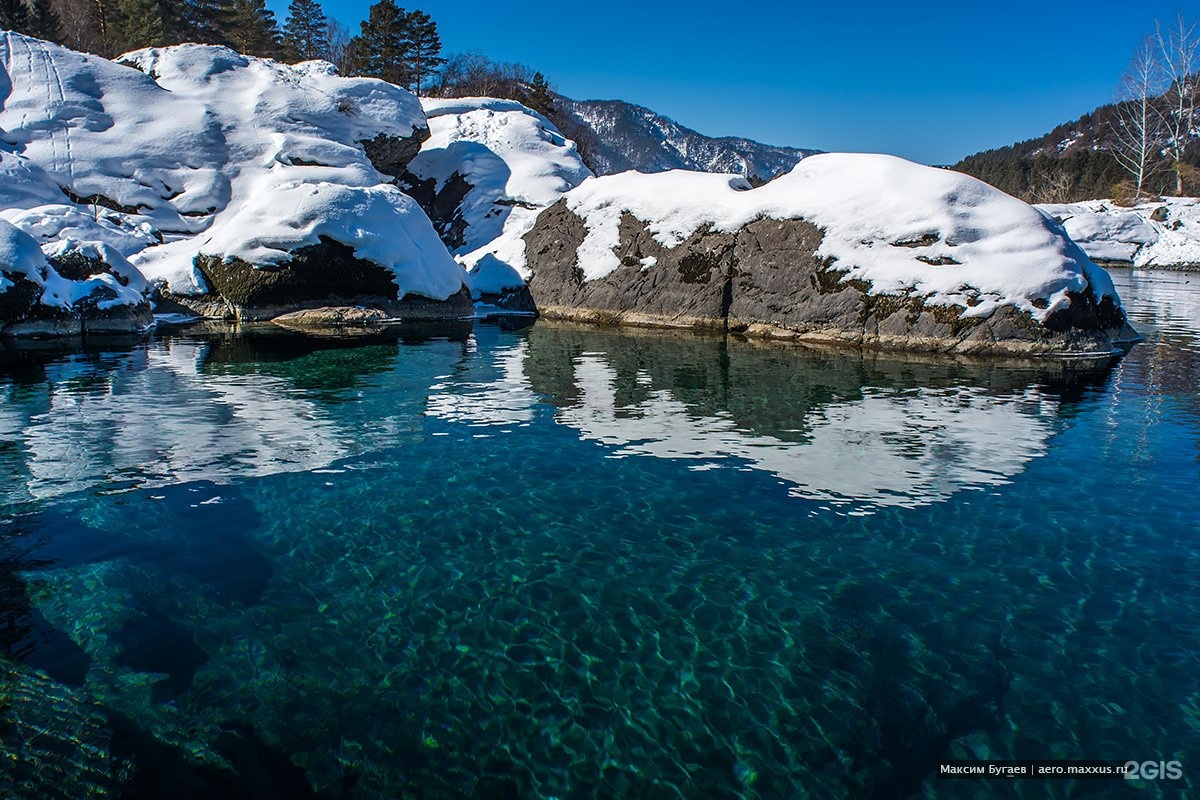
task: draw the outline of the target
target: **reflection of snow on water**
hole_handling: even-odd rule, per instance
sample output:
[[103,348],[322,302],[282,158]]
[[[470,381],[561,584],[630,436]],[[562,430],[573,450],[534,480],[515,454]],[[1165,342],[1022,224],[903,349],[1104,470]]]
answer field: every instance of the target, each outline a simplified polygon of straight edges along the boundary
[[443,420],[474,425],[521,425],[530,423],[538,397],[532,390],[522,371],[528,343],[522,339],[517,345],[497,351],[494,363],[502,375],[495,381],[460,383],[440,382],[432,387],[426,414]]
[[1200,273],[1159,270],[1112,270],[1111,274],[1127,312],[1135,326],[1153,326],[1148,330],[1138,329],[1145,336],[1155,330],[1168,334],[1186,336],[1194,340],[1200,339]]
[[697,469],[712,469],[731,458],[768,472],[790,485],[792,496],[866,508],[882,506],[914,507],[942,500],[961,490],[1002,485],[1046,450],[1058,404],[1032,387],[1014,395],[994,396],[979,388],[923,389],[900,392],[869,388],[861,400],[831,404],[811,413],[807,441],[791,442],[742,430],[731,417],[697,415],[665,390],[655,390],[645,401],[625,406],[616,405],[616,372],[597,355],[585,355],[575,362],[575,381],[580,393],[578,402],[559,411],[558,421],[580,431],[583,437],[614,448],[613,457],[640,455],[701,461]]
[[199,372],[204,344],[183,340],[152,345],[141,359],[134,358],[104,381],[89,385],[85,377],[70,374],[50,375],[38,410],[19,426],[2,421],[7,435],[19,441],[28,456],[28,493],[35,498],[53,497],[93,487],[99,474],[132,487],[148,487],[200,480],[224,481],[233,476],[251,477],[323,467],[349,451],[337,428],[315,403],[297,396],[286,380],[266,375],[223,375]]

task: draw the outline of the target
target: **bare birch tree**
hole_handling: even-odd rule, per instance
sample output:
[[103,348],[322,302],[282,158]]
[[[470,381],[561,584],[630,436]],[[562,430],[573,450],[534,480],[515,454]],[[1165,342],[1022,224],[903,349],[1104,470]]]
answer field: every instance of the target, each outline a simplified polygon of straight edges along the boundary
[[1165,87],[1158,107],[1165,134],[1164,150],[1172,165],[1176,178],[1176,195],[1183,194],[1184,157],[1186,148],[1192,136],[1196,119],[1198,82],[1200,40],[1197,36],[1197,21],[1186,18],[1179,12],[1167,27],[1156,22],[1154,40],[1158,63]]
[[1131,176],[1137,198],[1141,197],[1148,179],[1161,163],[1161,155],[1164,144],[1164,116],[1155,104],[1162,88],[1162,74],[1156,42],[1149,37],[1139,46],[1124,76],[1114,114],[1109,124],[1114,156],[1120,165]]

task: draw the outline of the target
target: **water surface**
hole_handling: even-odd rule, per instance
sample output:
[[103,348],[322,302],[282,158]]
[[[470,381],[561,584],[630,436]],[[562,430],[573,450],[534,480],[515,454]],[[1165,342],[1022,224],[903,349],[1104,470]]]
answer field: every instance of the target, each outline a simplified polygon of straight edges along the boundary
[[[0,777],[0,792],[20,797],[684,797],[1171,797],[1194,792],[1200,779],[1200,502],[1200,277],[1174,273],[1114,273],[1143,342],[1122,360],[1097,366],[887,357],[656,332],[622,332],[554,324],[424,327],[359,338],[305,338],[267,327],[165,329],[148,341],[7,347],[0,354],[0,745],[10,769]],[[1185,777],[1175,782],[992,784],[931,778],[938,757],[1180,759]]]

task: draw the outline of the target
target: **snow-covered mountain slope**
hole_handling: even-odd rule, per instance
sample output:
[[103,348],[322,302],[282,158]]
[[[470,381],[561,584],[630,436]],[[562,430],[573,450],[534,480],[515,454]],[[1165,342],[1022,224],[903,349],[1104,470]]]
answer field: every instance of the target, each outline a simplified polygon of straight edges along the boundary
[[519,286],[525,270],[524,234],[532,227],[538,212],[592,175],[583,162],[574,144],[566,139],[545,117],[514,101],[490,98],[432,99],[421,100],[432,132],[419,154],[410,164],[405,189],[420,201],[433,220],[447,246],[470,272],[468,279],[478,294]]
[[1161,200],[1143,202],[1134,207],[1121,207],[1111,201],[1099,200],[1065,204],[1046,204],[1037,207],[1060,224],[1091,258],[1100,261],[1131,264],[1140,267],[1156,267],[1170,269],[1200,269],[1200,198],[1165,198]]
[[597,175],[608,175],[630,170],[653,173],[677,169],[742,175],[755,184],[764,182],[789,171],[802,159],[819,151],[791,147],[773,146],[742,138],[705,136],[649,109],[619,100],[593,100],[581,101],[556,95],[553,118],[565,134],[578,142],[588,165]]
[[256,267],[277,266],[305,248],[333,242],[392,275],[400,298],[410,293],[441,301],[460,291],[463,273],[449,256],[422,210],[375,167],[377,163],[393,165],[415,154],[428,128],[417,98],[380,80],[339,77],[327,62],[308,62],[293,66],[241,55],[222,46],[186,45],[134,52],[115,63],[6,31],[0,37],[0,174],[13,178],[0,185],[0,214],[49,245],[67,235],[108,243],[121,251],[152,280],[163,282],[176,294],[195,295],[210,288],[196,265],[198,256]]

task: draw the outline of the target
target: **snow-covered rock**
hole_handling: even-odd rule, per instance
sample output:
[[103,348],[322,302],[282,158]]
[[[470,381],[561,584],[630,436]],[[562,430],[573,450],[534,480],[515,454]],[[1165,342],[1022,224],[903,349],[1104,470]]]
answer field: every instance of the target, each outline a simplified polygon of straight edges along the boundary
[[[105,243],[126,255],[146,276],[183,300],[212,292],[205,265],[219,264],[251,274],[285,268],[298,253],[341,248],[335,266],[353,263],[378,287],[377,272],[393,281],[384,300],[413,296],[442,302],[461,293],[464,278],[417,204],[391,184],[429,133],[418,99],[402,89],[374,79],[341,77],[324,61],[291,66],[241,55],[226,48],[196,44],[127,53],[118,64],[13,33],[0,33],[0,149],[5,150],[0,175],[14,178],[0,186],[0,214],[47,243],[64,238]],[[293,282],[270,305],[310,305],[327,299]],[[346,298],[363,296],[362,288],[331,274],[320,288]],[[215,298],[237,313],[251,311],[226,298]]]
[[432,134],[410,166],[405,180],[409,192],[419,199],[437,227],[447,246],[471,273],[468,280],[478,300],[480,290],[489,295],[523,287],[526,275],[523,236],[531,229],[538,213],[591,175],[575,147],[546,118],[515,101],[491,98],[427,99],[422,100]]
[[1200,198],[1164,198],[1160,200],[1143,202],[1133,207],[1123,207],[1105,199],[1066,204],[1044,204],[1037,207],[1061,224],[1068,233],[1092,259],[1102,262],[1169,269],[1200,269]]
[[73,335],[88,332],[127,332],[144,328],[151,323],[150,306],[145,297],[146,284],[141,274],[114,248],[104,243],[84,242],[66,238],[41,248],[35,238],[0,218],[0,331],[7,335]]
[[676,171],[652,175],[628,173],[586,181],[541,217],[525,240],[533,276],[528,284],[542,314],[738,330],[765,335],[916,349],[1020,352],[1111,352],[1114,342],[1131,336],[1110,278],[1052,221],[1032,207],[970,177],[882,155],[825,154],[806,158],[790,173],[756,189],[738,176]]

